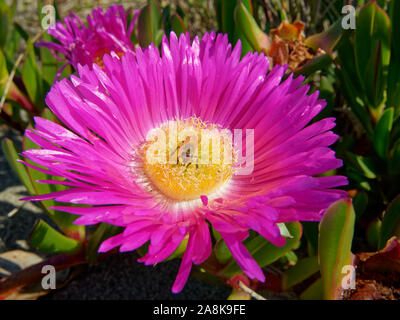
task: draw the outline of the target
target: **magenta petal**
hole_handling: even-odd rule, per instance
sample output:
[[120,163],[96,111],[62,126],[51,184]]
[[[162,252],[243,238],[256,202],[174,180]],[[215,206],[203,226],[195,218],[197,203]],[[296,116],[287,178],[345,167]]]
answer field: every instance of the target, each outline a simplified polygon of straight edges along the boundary
[[256,279],[262,282],[266,281],[265,280],[265,276],[261,269],[257,263],[250,254],[246,248],[241,242],[237,240],[235,236],[228,234],[221,233],[221,235],[232,254],[235,260],[247,276],[248,276],[252,279]]
[[112,237],[104,241],[100,246],[98,250],[98,252],[106,252],[116,247],[121,245],[123,242],[124,238],[122,234],[118,234],[118,235]]
[[185,252],[179,269],[178,274],[172,287],[172,292],[175,293],[179,293],[183,288],[185,284],[186,283],[190,273],[192,265],[192,258],[194,246],[193,236],[191,235],[190,234],[187,247]]
[[78,16],[73,13],[63,19],[63,23],[57,22],[54,28],[49,28],[48,33],[60,43],[39,43],[38,46],[48,47],[55,56],[60,59],[54,52],[64,55],[66,60],[76,69],[81,65],[87,65],[91,66],[95,57],[101,58],[101,54],[113,52],[124,53],[130,51],[135,51],[130,38],[133,31],[133,23],[137,16],[136,14],[130,25],[127,24],[128,18],[128,13],[121,5],[111,5],[104,13],[102,8],[96,8],[92,10],[91,15],[87,15],[87,26],[82,22]]

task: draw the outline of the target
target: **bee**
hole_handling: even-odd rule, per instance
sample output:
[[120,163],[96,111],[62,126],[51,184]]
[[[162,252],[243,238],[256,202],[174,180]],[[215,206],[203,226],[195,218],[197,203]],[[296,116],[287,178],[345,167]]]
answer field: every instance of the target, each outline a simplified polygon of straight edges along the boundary
[[178,163],[182,163],[187,169],[191,164],[195,163],[197,170],[199,167],[199,160],[198,156],[195,155],[198,149],[198,145],[190,141],[190,137],[186,137],[186,139],[180,142],[176,148],[170,153],[170,157],[173,157],[177,152],[178,154]]

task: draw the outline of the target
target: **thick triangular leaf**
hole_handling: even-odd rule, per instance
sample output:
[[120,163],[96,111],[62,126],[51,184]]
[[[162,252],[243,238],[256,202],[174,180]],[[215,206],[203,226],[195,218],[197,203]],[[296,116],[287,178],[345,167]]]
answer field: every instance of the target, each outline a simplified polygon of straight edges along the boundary
[[30,238],[30,242],[33,247],[42,252],[51,254],[64,253],[75,253],[81,248],[82,244],[76,240],[65,236],[50,226],[45,222],[43,220],[39,220],[34,227],[31,233]]
[[342,268],[347,265],[352,265],[353,256],[351,252],[351,248],[354,230],[355,215],[353,207],[350,200],[340,200],[328,208],[320,223],[319,242],[318,252],[321,275],[323,284],[324,298],[330,300],[339,298],[341,293],[341,282],[343,277]]

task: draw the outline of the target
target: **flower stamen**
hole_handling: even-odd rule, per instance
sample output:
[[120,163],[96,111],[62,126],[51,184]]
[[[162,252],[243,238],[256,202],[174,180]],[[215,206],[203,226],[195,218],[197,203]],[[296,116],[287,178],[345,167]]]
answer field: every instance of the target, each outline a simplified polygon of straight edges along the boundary
[[209,195],[227,183],[233,173],[233,153],[232,140],[228,130],[222,130],[219,125],[205,123],[197,118],[190,118],[185,120],[170,121],[154,131],[152,136],[142,147],[143,170],[145,174],[155,188],[169,199],[177,201],[185,201],[197,199],[204,195]]

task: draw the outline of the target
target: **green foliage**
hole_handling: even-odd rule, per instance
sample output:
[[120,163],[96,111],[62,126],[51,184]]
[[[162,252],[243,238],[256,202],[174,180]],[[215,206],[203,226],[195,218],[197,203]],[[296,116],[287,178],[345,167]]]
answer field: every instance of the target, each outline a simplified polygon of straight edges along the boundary
[[142,47],[146,47],[152,43],[159,47],[162,40],[163,35],[169,36],[172,31],[179,35],[187,32],[187,22],[182,10],[178,7],[176,12],[171,12],[171,7],[169,4],[162,8],[159,0],[148,0],[147,4],[140,10],[137,21],[137,27],[134,33],[134,42],[137,42]]
[[[215,0],[215,7],[218,25],[221,32],[227,34],[231,43],[235,44],[239,40],[241,41],[242,49],[242,56],[253,49],[252,45],[248,41],[252,41],[251,36],[249,40],[249,33],[254,33],[254,30],[248,30],[242,25],[247,26],[250,22],[254,28],[258,28],[252,16],[253,14],[253,6],[251,1],[247,0],[243,1],[235,0]],[[244,32],[248,33],[247,36]],[[256,30],[255,32],[260,33]]]
[[93,232],[89,235],[89,239],[86,248],[86,258],[89,265],[96,263],[100,255],[98,252],[100,246],[103,241],[115,235],[121,231],[119,227],[103,223],[99,223]]
[[141,47],[146,47],[153,43],[158,46],[161,40],[162,33],[161,26],[161,9],[159,5],[158,1],[149,0],[147,5],[140,11],[138,19],[138,40]]
[[62,253],[75,253],[81,248],[82,244],[78,241],[74,239],[65,236],[50,226],[45,222],[43,220],[39,220],[34,227],[31,233],[30,238],[30,242],[33,247],[45,253],[53,254]]
[[12,1],[12,2],[11,6],[8,6],[5,1],[6,0],[1,0],[0,3],[0,49],[6,49],[10,48],[10,42],[14,42],[13,35],[12,20],[15,13],[17,2],[18,1]]
[[317,280],[311,285],[300,295],[300,299],[303,300],[321,300],[324,298],[323,295],[323,283],[321,278],[320,278]]
[[382,224],[381,220],[377,218],[376,219],[372,221],[369,225],[367,229],[367,240],[370,246],[374,248],[374,249],[378,249],[379,245],[381,228]]
[[392,11],[391,16],[392,28],[391,32],[392,36],[391,43],[390,60],[390,64],[388,70],[388,78],[387,99],[386,103],[388,107],[395,107],[395,118],[397,119],[400,115],[400,42],[393,40],[395,36],[400,34],[400,5],[399,1],[392,1]]
[[319,271],[319,265],[317,256],[311,256],[303,259],[297,262],[295,266],[287,270],[282,276],[282,290],[286,291],[291,288],[307,279]]
[[[259,28],[256,21],[253,17],[251,12],[251,6],[246,6],[243,2],[239,2],[237,6],[234,11],[234,20],[233,27],[231,26],[232,30],[228,30],[228,35],[233,32],[233,35],[237,35],[237,38],[241,40],[243,48],[243,55],[247,53],[249,45],[256,51],[261,52],[265,51],[269,45],[269,40],[265,33]],[[232,3],[235,1],[231,1]]]
[[15,145],[10,139],[6,138],[2,140],[2,149],[5,156],[8,162],[14,171],[14,172],[27,189],[30,194],[34,194],[35,191],[30,178],[28,174],[26,166],[25,166],[16,160],[21,160],[18,154]]
[[400,196],[396,197],[388,207],[385,213],[380,227],[379,236],[378,249],[383,249],[389,239],[393,236],[400,238]]
[[27,55],[22,71],[22,78],[27,90],[30,99],[35,105],[39,107],[39,110],[42,110],[44,106],[44,102],[45,94],[43,86],[43,79],[42,72],[39,67],[36,61],[34,48],[32,42],[28,39],[27,47],[26,51]]
[[335,203],[327,210],[320,224],[319,231],[319,245],[318,252],[320,269],[323,286],[324,299],[339,299],[341,291],[342,268],[347,265],[352,265],[353,256],[351,252],[351,248],[354,230],[355,217],[355,213],[351,202],[347,200],[343,200]]
[[400,104],[397,94],[400,83],[398,68],[400,64],[400,59],[397,35],[398,35],[399,24],[396,18],[400,11],[399,3],[395,2],[390,5],[384,1],[370,1],[358,10],[356,30],[347,31],[338,45],[338,54],[336,71],[339,88],[352,111],[361,124],[362,136],[354,140],[351,146],[344,147],[339,154],[345,161],[346,174],[350,179],[351,187],[366,191],[365,195],[369,200],[363,209],[367,214],[366,219],[373,219],[386,209],[387,204],[400,194],[399,176],[400,144],[400,121],[398,121],[398,111]]

